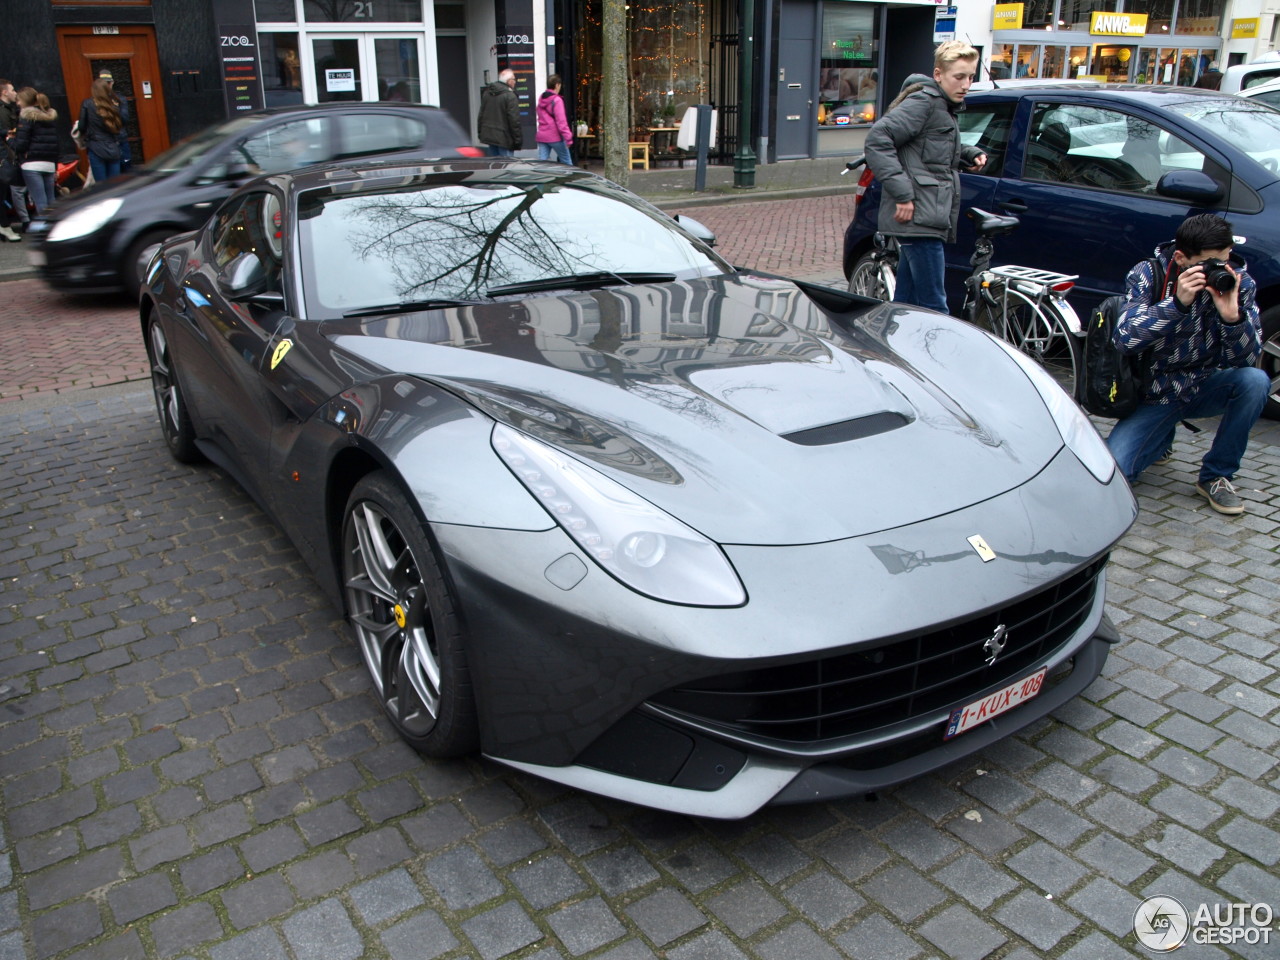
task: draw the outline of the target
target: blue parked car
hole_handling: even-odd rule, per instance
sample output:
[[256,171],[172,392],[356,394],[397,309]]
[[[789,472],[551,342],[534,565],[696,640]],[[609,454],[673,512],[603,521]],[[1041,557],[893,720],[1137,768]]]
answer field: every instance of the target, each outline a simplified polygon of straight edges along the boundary
[[[1212,212],[1226,216],[1235,228],[1237,246],[1258,286],[1258,299],[1266,345],[1262,363],[1273,379],[1273,394],[1280,390],[1280,111],[1244,98],[1200,89],[1073,82],[1021,82],[969,94],[959,118],[963,142],[984,148],[989,163],[980,174],[961,174],[962,206],[1016,214],[1023,221],[1017,232],[998,244],[994,263],[1016,263],[1080,276],[1069,299],[1082,316],[1106,296],[1122,292],[1127,270],[1173,236],[1178,224],[1191,213]],[[872,248],[881,189],[873,181],[862,197],[845,235],[844,266],[846,277]],[[956,244],[946,246],[948,294],[953,311],[959,311],[975,237],[972,221],[962,215]],[[1280,400],[1268,403],[1267,416],[1280,419]]]

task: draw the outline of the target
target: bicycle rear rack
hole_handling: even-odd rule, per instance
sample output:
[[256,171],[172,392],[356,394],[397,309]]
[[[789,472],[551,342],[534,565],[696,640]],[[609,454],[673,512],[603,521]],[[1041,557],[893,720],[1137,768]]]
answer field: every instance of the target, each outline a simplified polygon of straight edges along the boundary
[[1042,285],[1051,288],[1057,284],[1076,280],[1079,275],[1069,275],[1018,265],[1004,265],[989,268],[987,272],[1010,280],[1028,282]]

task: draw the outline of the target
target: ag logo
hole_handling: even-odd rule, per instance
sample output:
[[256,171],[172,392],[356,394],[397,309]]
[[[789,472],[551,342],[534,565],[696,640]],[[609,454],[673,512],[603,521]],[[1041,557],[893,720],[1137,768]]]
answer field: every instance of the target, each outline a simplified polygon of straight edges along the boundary
[[1138,907],[1133,918],[1134,931],[1140,944],[1154,952],[1170,952],[1185,944],[1189,930],[1189,914],[1178,900],[1167,896],[1156,896],[1145,899]]

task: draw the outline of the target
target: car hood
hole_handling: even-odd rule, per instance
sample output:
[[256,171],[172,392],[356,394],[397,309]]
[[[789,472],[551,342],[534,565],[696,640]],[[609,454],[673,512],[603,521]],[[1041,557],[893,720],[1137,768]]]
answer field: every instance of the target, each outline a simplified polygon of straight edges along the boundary
[[51,221],[64,218],[76,209],[107,199],[118,197],[126,200],[160,180],[165,179],[167,175],[151,174],[144,171],[124,173],[117,177],[102,183],[97,183],[90,188],[60,199],[58,203],[45,211],[42,218]]
[[723,277],[573,293],[327,324],[323,332],[339,347],[386,369],[425,378],[465,397],[486,413],[566,450],[721,543],[787,544],[821,542],[887,529],[948,513],[999,495],[1034,478],[1064,445],[1036,389],[1012,359],[984,333],[955,319],[900,304],[857,304],[834,292],[809,294],[792,283],[757,277]]

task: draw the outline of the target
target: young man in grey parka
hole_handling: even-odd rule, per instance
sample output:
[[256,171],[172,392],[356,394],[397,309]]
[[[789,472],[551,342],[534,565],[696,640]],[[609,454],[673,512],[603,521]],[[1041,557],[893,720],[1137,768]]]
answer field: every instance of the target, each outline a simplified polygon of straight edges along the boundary
[[936,47],[933,78],[916,73],[907,78],[902,91],[868,133],[864,146],[868,165],[882,185],[877,229],[899,239],[900,253],[894,300],[931,308],[946,313],[943,242],[954,242],[960,204],[959,171],[980,172],[988,158],[978,147],[962,145],[955,114],[962,109],[978,63],[978,52],[967,44],[951,40]]

